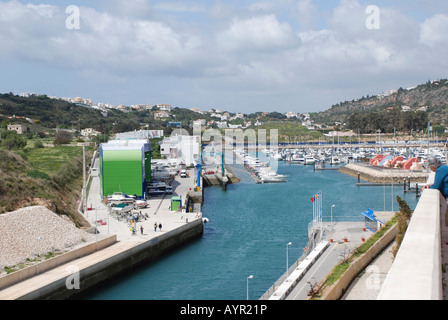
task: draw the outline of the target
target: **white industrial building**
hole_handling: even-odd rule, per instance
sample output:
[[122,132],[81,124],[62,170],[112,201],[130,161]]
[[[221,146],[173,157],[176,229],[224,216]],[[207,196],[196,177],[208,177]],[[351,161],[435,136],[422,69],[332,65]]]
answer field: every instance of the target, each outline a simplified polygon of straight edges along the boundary
[[175,136],[166,137],[160,145],[161,155],[172,161],[174,163],[183,163],[188,166],[194,166],[197,164],[197,160],[200,159],[200,151],[201,145],[200,140],[200,136],[180,135],[173,135]]

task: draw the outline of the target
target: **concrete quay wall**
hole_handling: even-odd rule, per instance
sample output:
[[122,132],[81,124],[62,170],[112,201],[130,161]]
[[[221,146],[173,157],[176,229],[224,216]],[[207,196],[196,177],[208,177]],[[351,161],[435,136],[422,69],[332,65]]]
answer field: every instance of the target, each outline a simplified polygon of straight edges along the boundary
[[98,250],[100,250],[111,245],[116,242],[116,235],[114,235],[103,239],[97,241],[99,242],[94,242],[80,248],[71,251],[66,253],[44,261],[42,261],[31,266],[21,269],[3,277],[0,277],[0,290],[19,282],[30,278],[36,275],[37,271],[39,271],[39,273],[43,273],[56,267],[74,260],[88,255]]
[[426,172],[419,171],[415,171],[400,169],[389,169],[378,167],[373,167],[366,165],[350,163],[338,170],[343,173],[357,178],[359,173],[359,177],[361,180],[373,183],[391,183],[393,178],[393,183],[402,183],[404,178],[407,182],[409,177],[412,183],[419,182],[426,182],[428,176]]
[[[120,252],[99,260],[79,270],[79,275],[80,285],[78,290],[69,290],[66,285],[67,275],[57,279],[34,290],[23,295],[17,299],[24,300],[60,300],[73,298],[106,281],[130,271],[144,263],[150,262],[164,254],[169,252],[202,236],[203,232],[203,224],[202,219],[198,219],[174,229],[159,236],[143,242],[137,242],[127,241],[128,246],[124,246]],[[72,267],[77,265],[76,260],[71,262]]]

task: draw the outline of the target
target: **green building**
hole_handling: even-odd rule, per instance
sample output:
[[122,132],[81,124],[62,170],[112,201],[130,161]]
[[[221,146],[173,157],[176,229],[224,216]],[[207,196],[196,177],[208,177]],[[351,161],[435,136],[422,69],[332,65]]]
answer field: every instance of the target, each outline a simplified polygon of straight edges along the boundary
[[151,144],[146,140],[116,140],[101,144],[99,149],[101,196],[106,197],[116,192],[121,192],[130,195],[136,195],[139,197],[146,197],[146,185],[151,179]]

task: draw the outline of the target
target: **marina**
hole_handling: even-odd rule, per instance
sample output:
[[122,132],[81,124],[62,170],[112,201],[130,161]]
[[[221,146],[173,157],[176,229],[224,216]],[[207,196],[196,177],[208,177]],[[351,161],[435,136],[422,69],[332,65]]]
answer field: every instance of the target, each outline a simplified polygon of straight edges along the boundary
[[[158,300],[181,299],[241,299],[244,295],[244,280],[251,274],[255,275],[251,283],[250,299],[260,299],[284,274],[280,261],[284,259],[284,243],[293,243],[288,249],[288,264],[292,266],[303,259],[306,248],[310,248],[310,221],[313,220],[312,206],[309,200],[309,192],[321,190],[322,198],[322,218],[325,223],[356,223],[362,226],[363,214],[367,209],[384,212],[398,209],[393,196],[400,195],[413,208],[419,199],[412,192],[406,191],[401,183],[389,184],[382,183],[383,188],[379,188],[372,183],[364,182],[361,189],[359,176],[350,176],[339,169],[353,165],[359,165],[361,161],[345,162],[348,158],[337,156],[343,162],[325,168],[334,170],[315,170],[316,164],[322,163],[323,159],[317,161],[312,165],[280,159],[279,154],[257,153],[235,153],[236,162],[225,167],[238,174],[241,183],[231,184],[226,189],[210,187],[204,189],[204,204],[200,207],[207,222],[202,238],[195,241],[181,250],[137,270],[135,275],[118,281],[106,291],[99,290],[81,298],[86,299],[124,299],[119,292],[127,292],[126,297],[133,299],[153,299]],[[258,176],[273,161],[277,161],[275,174],[286,183],[261,183]],[[186,284],[180,277],[184,272],[180,270],[195,270],[195,273],[189,273],[190,280]],[[149,284],[156,281],[163,282],[163,286],[155,288]],[[353,231],[340,232],[340,241]],[[361,239],[351,239],[350,246],[360,243]],[[385,168],[375,168],[374,172],[381,175]],[[260,253],[260,247],[270,257]],[[238,297],[236,293],[241,291],[242,297]],[[339,193],[343,188],[345,197]],[[423,170],[414,174],[424,174]],[[268,161],[262,161],[267,155]],[[212,283],[205,279],[213,279]],[[175,265],[182,265],[180,269]]]
[[[177,239],[175,247],[182,245],[181,251],[164,250],[156,254],[141,254],[138,264],[126,264],[126,269],[132,268],[132,272],[80,295],[76,299],[146,299],[151,300],[220,299],[225,300],[240,299],[241,284],[251,274],[251,299],[260,299],[268,293],[276,291],[276,283],[284,274],[284,249],[286,244],[286,268],[296,265],[301,268],[300,262],[320,246],[320,242],[331,235],[331,228],[322,228],[323,224],[331,226],[353,222],[362,225],[365,212],[392,212],[398,207],[393,196],[400,195],[412,209],[418,201],[418,196],[413,194],[410,181],[424,176],[425,157],[418,158],[418,167],[411,170],[364,161],[345,161],[340,152],[335,157],[335,150],[320,150],[330,155],[330,160],[338,170],[315,170],[326,160],[313,158],[315,163],[290,161],[282,156],[284,150],[280,153],[261,152],[235,153],[236,163],[228,164],[221,174],[237,173],[240,183],[231,184],[226,188],[198,188],[202,184],[197,167],[180,170],[186,174],[169,175],[162,167],[158,179],[153,179],[146,189],[149,199],[116,192],[106,198],[102,208],[98,182],[91,185],[89,218],[100,231],[119,235],[119,241],[133,243],[146,252],[162,239],[158,234],[156,243],[151,236],[145,240],[137,235],[139,226],[144,230],[151,230],[154,220],[162,221],[168,237],[177,237],[178,232],[189,232],[190,225],[195,229],[194,236],[185,243]],[[405,183],[360,183],[364,167],[364,174],[381,176],[385,174],[395,179],[405,173],[410,179]],[[346,234],[339,233],[340,239],[330,239],[343,242],[355,233],[347,229]],[[358,173],[357,177],[343,172],[344,167]],[[213,176],[218,175],[208,169],[200,172]],[[335,158],[342,159],[344,165],[336,164]],[[350,247],[360,241],[352,239]],[[170,242],[169,238],[163,237],[163,241]],[[372,159],[378,156],[372,153]],[[157,286],[153,283],[164,283]]]
[[[140,268],[133,273],[85,296],[83,299],[142,299],[167,300],[174,299],[223,300],[246,299],[246,280],[249,275],[254,275],[249,284],[249,300],[259,299],[285,272],[286,243],[293,243],[288,248],[288,262],[291,266],[303,255],[304,249],[308,244],[308,226],[313,214],[310,198],[315,192],[321,190],[323,197],[323,221],[362,221],[362,213],[369,208],[375,211],[393,211],[398,205],[391,200],[391,186],[387,186],[385,196],[383,188],[355,187],[356,179],[337,171],[314,171],[312,166],[301,165],[280,161],[278,165],[278,174],[288,175],[288,183],[256,184],[247,171],[242,169],[241,163],[236,163],[231,166],[240,176],[242,182],[229,185],[226,191],[215,187],[205,188],[204,193],[203,216],[210,220],[204,227],[204,233],[202,237],[178,251]],[[395,186],[392,194],[403,196],[412,209],[418,200],[413,194],[403,194],[403,187]],[[341,188],[346,196],[341,196]]]

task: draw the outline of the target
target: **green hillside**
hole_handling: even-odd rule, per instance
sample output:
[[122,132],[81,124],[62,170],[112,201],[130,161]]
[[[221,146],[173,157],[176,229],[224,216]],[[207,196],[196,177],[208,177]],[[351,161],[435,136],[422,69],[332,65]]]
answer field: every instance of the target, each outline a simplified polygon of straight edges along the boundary
[[[33,205],[44,205],[58,214],[68,216],[79,227],[85,227],[89,225],[77,211],[77,204],[79,203],[82,186],[82,147],[65,147],[61,146],[52,148],[29,148],[13,151],[0,149],[0,214],[16,210],[22,207]],[[93,150],[88,150],[90,158]]]

